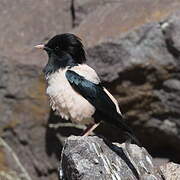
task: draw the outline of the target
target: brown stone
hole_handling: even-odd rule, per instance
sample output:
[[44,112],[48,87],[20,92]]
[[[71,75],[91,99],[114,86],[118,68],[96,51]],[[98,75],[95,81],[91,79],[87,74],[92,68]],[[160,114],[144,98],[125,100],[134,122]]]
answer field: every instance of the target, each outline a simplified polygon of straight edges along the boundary
[[104,1],[105,6],[100,6],[96,11],[90,14],[73,32],[78,34],[84,41],[87,46],[91,47],[100,43],[106,39],[111,39],[128,32],[133,30],[135,28],[147,23],[158,21],[166,17],[172,13],[180,8],[180,2],[177,0],[173,1],[169,0],[158,0],[154,1],[136,0],[116,0],[114,1]]
[[56,34],[66,32],[70,30],[72,26],[72,22],[70,10],[70,1],[56,0],[48,1],[42,1],[44,2],[33,0],[26,1],[20,0],[13,0],[15,1],[7,0],[2,0],[0,4],[0,20],[1,24],[0,29],[1,34],[0,43],[1,54],[9,57],[13,60],[20,61],[26,64],[29,63],[37,64],[41,64],[41,57],[33,50],[33,46],[45,41],[52,36]]

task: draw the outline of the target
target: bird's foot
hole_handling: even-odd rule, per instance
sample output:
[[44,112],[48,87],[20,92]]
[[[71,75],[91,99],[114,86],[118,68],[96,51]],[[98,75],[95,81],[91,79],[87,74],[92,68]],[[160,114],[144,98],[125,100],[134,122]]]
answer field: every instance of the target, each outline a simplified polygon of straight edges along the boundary
[[98,127],[100,123],[94,123],[96,124],[92,124],[86,128],[84,132],[82,133],[82,137],[89,136],[93,130],[97,128]]

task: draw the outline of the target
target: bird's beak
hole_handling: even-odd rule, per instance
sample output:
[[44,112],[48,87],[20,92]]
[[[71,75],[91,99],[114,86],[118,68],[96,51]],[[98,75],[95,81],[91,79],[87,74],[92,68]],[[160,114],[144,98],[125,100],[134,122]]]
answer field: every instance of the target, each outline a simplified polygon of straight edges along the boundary
[[43,50],[45,46],[44,44],[40,44],[40,45],[33,46],[38,49],[42,49]]

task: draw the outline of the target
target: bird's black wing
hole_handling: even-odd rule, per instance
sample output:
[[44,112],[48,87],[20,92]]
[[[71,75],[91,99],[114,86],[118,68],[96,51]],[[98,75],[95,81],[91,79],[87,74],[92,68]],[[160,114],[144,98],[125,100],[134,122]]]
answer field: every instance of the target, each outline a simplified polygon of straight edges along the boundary
[[98,110],[101,112],[106,114],[107,115],[112,115],[115,113],[116,115],[116,106],[105,92],[100,84],[96,84],[86,79],[82,76],[73,71],[69,70],[67,70],[66,75],[66,77],[71,85],[74,89],[76,91],[80,94],[87,100]]
[[76,92],[77,92],[80,94],[94,106],[102,115],[106,117],[106,121],[107,121],[112,124],[116,125],[126,131],[130,133],[132,133],[132,132],[128,126],[122,121],[124,121],[119,113],[118,113],[115,105],[111,99],[106,93],[101,85],[102,84],[96,84],[86,79],[82,76],[71,70],[67,70],[65,75],[67,79]]

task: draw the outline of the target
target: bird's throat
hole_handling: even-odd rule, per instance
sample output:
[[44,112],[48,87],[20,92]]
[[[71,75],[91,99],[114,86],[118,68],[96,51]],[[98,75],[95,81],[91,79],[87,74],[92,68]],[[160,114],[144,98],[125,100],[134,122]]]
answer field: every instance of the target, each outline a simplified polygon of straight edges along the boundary
[[46,65],[43,70],[43,73],[47,76],[58,71],[59,69],[63,69],[67,67],[70,67],[78,65],[69,54],[63,54],[60,56],[54,55],[56,54],[53,54],[49,55],[48,63]]

